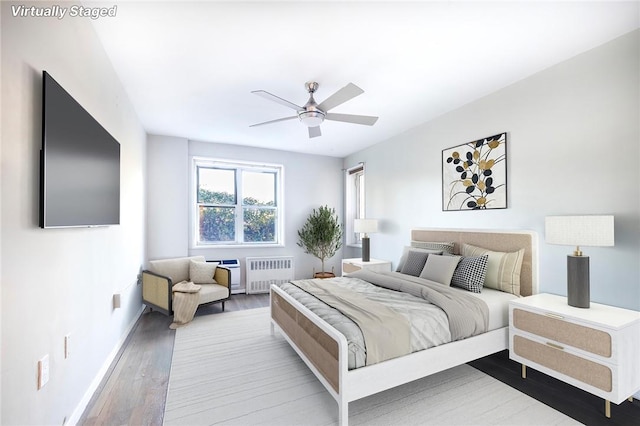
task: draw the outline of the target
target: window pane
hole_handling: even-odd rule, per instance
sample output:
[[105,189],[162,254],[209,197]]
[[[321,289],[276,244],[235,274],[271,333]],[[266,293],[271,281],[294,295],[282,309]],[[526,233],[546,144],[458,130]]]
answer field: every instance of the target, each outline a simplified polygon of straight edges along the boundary
[[268,172],[257,172],[243,171],[242,178],[242,187],[243,205],[275,206],[275,183],[276,181],[274,173]]
[[244,218],[244,242],[275,242],[276,220],[276,211],[272,209],[267,209],[243,208]]
[[220,242],[235,241],[235,207],[207,207],[199,206],[199,242]]
[[198,167],[198,203],[222,204],[233,205],[236,201],[236,192],[235,171],[231,170],[210,168]]

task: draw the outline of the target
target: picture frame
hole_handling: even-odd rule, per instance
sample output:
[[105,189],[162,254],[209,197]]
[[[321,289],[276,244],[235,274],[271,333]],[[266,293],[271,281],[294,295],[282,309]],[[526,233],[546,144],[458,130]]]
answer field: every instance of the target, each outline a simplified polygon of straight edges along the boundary
[[443,211],[502,209],[507,208],[507,132],[497,134],[442,150],[442,207]]

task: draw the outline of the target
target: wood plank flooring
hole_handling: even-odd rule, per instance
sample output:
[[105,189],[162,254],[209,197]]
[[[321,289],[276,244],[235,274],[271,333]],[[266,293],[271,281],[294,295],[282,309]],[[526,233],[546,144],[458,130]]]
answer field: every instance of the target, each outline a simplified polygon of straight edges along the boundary
[[[162,425],[175,335],[175,331],[168,328],[172,319],[157,312],[147,312],[142,315],[86,409],[78,425]],[[640,424],[640,401],[626,402],[619,405],[611,404],[612,419],[604,418],[604,404],[603,400],[529,368],[526,381],[520,378],[520,364],[509,360],[507,350],[469,363],[474,367],[587,425],[604,425],[611,426]],[[234,295],[225,304],[225,311],[241,310],[268,306],[269,298],[268,294],[247,295]],[[220,303],[200,308],[195,315],[218,314],[222,312]]]
[[[172,318],[157,312],[146,311],[138,321],[88,405],[78,424],[87,426],[100,425],[162,425],[175,336],[175,330],[168,329]],[[269,294],[256,294],[252,295],[238,294],[225,301],[225,311],[242,310],[269,306]],[[195,316],[217,314],[222,312],[221,303],[200,307]]]

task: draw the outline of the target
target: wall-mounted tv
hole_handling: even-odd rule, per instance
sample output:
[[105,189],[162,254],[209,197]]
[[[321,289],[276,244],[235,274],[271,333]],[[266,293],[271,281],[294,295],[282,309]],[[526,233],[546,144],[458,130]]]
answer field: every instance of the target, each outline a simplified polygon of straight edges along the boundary
[[45,228],[102,226],[120,224],[120,144],[68,93],[45,71],[43,71],[43,92],[41,170],[40,195],[40,227]]

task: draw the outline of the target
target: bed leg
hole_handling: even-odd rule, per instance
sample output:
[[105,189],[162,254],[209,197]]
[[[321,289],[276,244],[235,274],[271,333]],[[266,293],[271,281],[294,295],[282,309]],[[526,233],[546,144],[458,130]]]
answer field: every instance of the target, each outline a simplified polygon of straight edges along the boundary
[[271,321],[270,324],[270,332],[271,336],[274,336],[275,334],[275,329],[273,321]]
[[343,401],[343,402],[338,403],[339,417],[339,426],[348,426],[348,407],[349,403],[347,401]]

